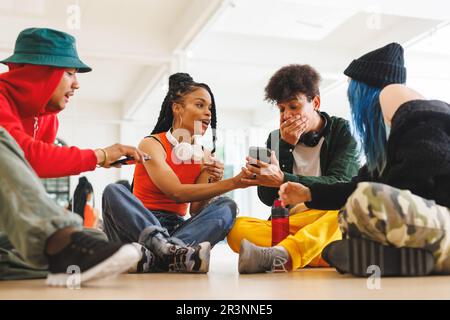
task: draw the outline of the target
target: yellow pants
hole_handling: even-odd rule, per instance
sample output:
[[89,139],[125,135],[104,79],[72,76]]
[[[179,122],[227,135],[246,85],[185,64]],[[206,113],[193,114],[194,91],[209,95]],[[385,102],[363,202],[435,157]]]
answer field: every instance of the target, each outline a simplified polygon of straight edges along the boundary
[[[337,220],[338,211],[328,211],[309,209],[302,204],[295,206],[290,212],[289,223],[290,234],[286,239],[278,244],[282,246],[288,251],[292,261],[292,266],[293,270],[307,266],[329,266],[321,257],[321,253],[324,247],[333,241],[342,239]],[[239,253],[240,243],[244,238],[259,246],[267,247],[271,246],[272,231],[271,226],[271,221],[258,219],[249,217],[238,217],[235,223],[227,238],[228,244],[234,252]]]

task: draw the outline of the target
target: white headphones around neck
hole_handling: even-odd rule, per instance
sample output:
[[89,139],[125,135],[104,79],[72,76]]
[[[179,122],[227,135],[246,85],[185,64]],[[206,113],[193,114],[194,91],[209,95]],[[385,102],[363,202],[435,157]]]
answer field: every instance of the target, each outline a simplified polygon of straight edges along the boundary
[[177,159],[181,161],[190,161],[188,160],[201,161],[204,155],[202,146],[200,143],[201,136],[197,135],[193,135],[194,141],[194,145],[186,142],[179,142],[172,134],[170,130],[166,134],[168,141],[172,144],[173,148],[173,152]]

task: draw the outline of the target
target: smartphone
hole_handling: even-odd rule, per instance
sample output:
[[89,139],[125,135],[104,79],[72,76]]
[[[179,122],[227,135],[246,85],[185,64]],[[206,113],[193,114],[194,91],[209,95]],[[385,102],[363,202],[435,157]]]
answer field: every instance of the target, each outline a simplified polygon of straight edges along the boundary
[[[132,157],[125,157],[127,158],[120,159],[110,164],[110,166],[121,165],[129,165],[136,164],[136,162],[134,158]],[[152,159],[148,156],[145,156],[144,158],[144,162],[145,161]]]
[[[249,148],[249,156],[254,159],[256,159],[269,164],[271,163],[271,150],[267,148],[263,147],[255,147],[253,146]],[[252,164],[253,166],[258,167],[256,164]]]

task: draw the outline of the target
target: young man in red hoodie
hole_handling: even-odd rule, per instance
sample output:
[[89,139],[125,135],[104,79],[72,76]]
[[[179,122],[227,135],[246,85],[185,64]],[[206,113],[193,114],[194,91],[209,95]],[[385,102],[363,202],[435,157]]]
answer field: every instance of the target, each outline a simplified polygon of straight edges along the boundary
[[[31,28],[21,32],[17,38],[14,53],[11,57],[0,62],[8,65],[9,71],[0,75],[0,229],[20,254],[15,257],[24,259],[38,268],[48,267],[47,283],[51,285],[65,285],[68,280],[81,283],[122,272],[137,263],[139,253],[134,246],[115,244],[100,240],[80,231],[82,226],[81,219],[59,207],[49,199],[43,187],[33,171],[40,177],[57,177],[78,174],[85,171],[94,170],[96,166],[109,167],[111,163],[123,156],[132,156],[141,163],[145,155],[136,148],[118,144],[94,150],[84,150],[74,147],[61,147],[53,144],[57,133],[58,125],[57,113],[64,109],[70,98],[79,87],[75,72],[87,72],[91,70],[78,57],[73,36],[52,29]],[[12,256],[14,252],[0,249],[0,255]],[[5,269],[0,267],[0,279],[9,277],[2,273]]]
[[26,158],[40,178],[44,178],[77,175],[83,172],[95,170],[96,165],[106,167],[123,156],[131,156],[141,161],[145,155],[136,148],[119,144],[93,150],[88,149],[82,150],[76,147],[62,147],[54,145],[58,127],[58,121],[57,114],[65,108],[71,97],[79,87],[76,72],[88,72],[92,70],[79,59],[75,46],[75,38],[65,33],[50,29],[30,28],[21,32],[16,42],[14,54],[10,57],[0,62],[8,65],[10,71],[0,74],[0,126],[6,129],[17,142],[24,152]]

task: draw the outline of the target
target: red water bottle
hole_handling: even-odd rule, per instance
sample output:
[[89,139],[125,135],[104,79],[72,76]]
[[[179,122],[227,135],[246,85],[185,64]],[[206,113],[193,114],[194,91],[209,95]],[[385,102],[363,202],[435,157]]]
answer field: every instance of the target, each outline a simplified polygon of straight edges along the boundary
[[289,210],[282,206],[281,200],[275,200],[271,212],[272,210],[272,246],[275,246],[286,238],[289,234]]

